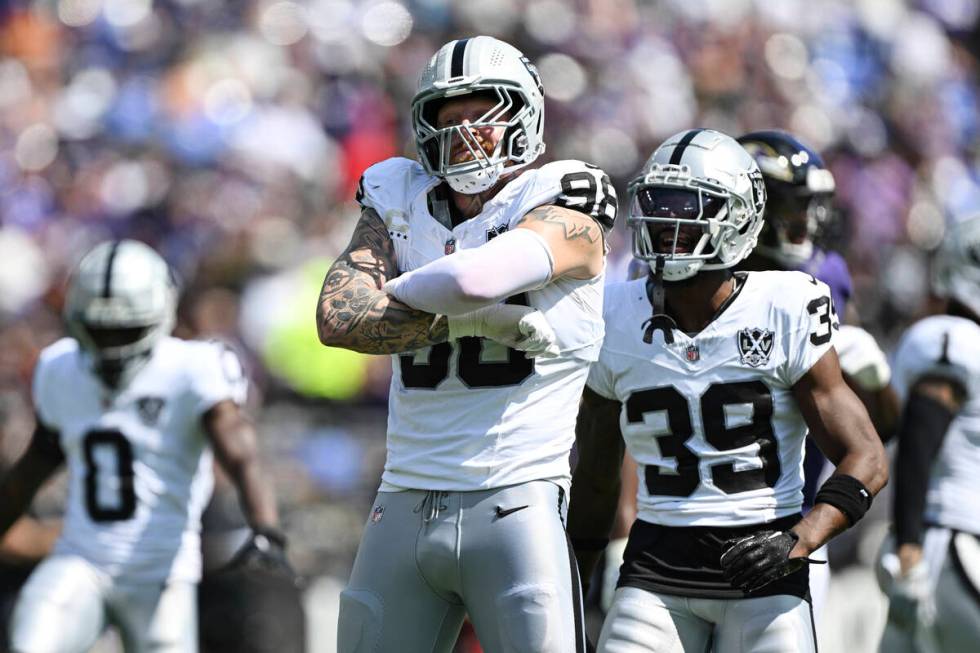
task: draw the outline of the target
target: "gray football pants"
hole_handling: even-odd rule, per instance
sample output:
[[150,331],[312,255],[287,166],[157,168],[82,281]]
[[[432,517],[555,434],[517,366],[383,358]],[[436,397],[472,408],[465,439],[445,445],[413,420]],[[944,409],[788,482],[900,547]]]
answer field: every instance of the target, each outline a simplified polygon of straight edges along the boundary
[[536,481],[514,486],[475,492],[412,491],[379,493],[365,527],[348,586],[341,594],[338,634],[338,653],[439,653],[451,651],[467,613],[485,653],[583,653],[584,633],[577,571],[564,530],[564,496],[556,483]]

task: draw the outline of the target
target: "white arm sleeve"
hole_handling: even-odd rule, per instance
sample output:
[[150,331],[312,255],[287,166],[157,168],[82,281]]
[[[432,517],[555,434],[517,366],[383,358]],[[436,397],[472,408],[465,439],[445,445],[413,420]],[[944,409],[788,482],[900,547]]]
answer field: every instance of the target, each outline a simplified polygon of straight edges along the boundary
[[455,316],[497,303],[512,295],[543,286],[551,279],[554,263],[550,248],[542,236],[529,229],[517,228],[506,232],[482,246],[453,253],[388,281],[383,287],[386,292],[410,307],[435,314]]

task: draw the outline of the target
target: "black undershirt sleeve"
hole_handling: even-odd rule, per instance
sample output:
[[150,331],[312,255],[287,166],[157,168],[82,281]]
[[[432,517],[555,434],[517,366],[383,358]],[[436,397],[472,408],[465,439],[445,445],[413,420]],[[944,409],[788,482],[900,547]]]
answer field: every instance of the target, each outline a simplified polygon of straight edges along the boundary
[[936,400],[913,391],[908,399],[897,435],[898,447],[895,468],[895,496],[893,504],[893,517],[898,545],[909,543],[921,544],[923,529],[923,516],[930,471],[942,445],[950,424],[955,416],[949,408]]

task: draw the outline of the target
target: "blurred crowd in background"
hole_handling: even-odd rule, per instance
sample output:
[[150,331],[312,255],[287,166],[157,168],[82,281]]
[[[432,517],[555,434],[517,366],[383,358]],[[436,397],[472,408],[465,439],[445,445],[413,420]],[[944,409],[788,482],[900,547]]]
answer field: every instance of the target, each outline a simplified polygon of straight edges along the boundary
[[[419,73],[431,54],[448,39],[479,34],[497,35],[518,47],[538,65],[546,92],[546,159],[580,158],[605,168],[619,191],[662,139],[684,128],[703,125],[734,135],[761,128],[786,128],[825,155],[837,180],[841,228],[833,247],[845,254],[855,278],[855,306],[861,322],[886,348],[927,307],[929,258],[949,222],[980,210],[980,108],[978,78],[980,0],[779,0],[478,0],[0,0],[0,450],[7,461],[21,449],[34,424],[28,389],[36,353],[63,333],[60,316],[65,276],[88,246],[110,237],[135,237],[156,247],[178,271],[184,286],[179,335],[227,340],[239,348],[254,381],[252,400],[281,501],[295,566],[309,578],[344,582],[383,463],[388,360],[321,347],[312,321],[320,284],[331,259],[344,247],[359,214],[352,195],[363,168],[392,155],[414,156],[408,111]],[[612,242],[609,279],[624,278],[629,248],[622,219]],[[222,501],[220,491],[211,516],[212,524],[235,523],[234,501]]]

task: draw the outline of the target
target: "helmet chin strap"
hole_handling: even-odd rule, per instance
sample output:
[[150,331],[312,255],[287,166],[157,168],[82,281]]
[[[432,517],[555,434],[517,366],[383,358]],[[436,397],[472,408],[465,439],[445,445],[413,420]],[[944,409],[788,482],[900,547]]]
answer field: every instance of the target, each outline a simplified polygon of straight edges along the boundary
[[645,329],[643,341],[651,345],[654,332],[659,329],[664,331],[664,340],[666,344],[673,344],[674,340],[672,330],[677,327],[676,323],[665,311],[665,292],[663,280],[663,271],[665,264],[665,256],[657,256],[656,261],[656,267],[652,274],[648,275],[646,286],[652,305],[652,316],[640,327]]

